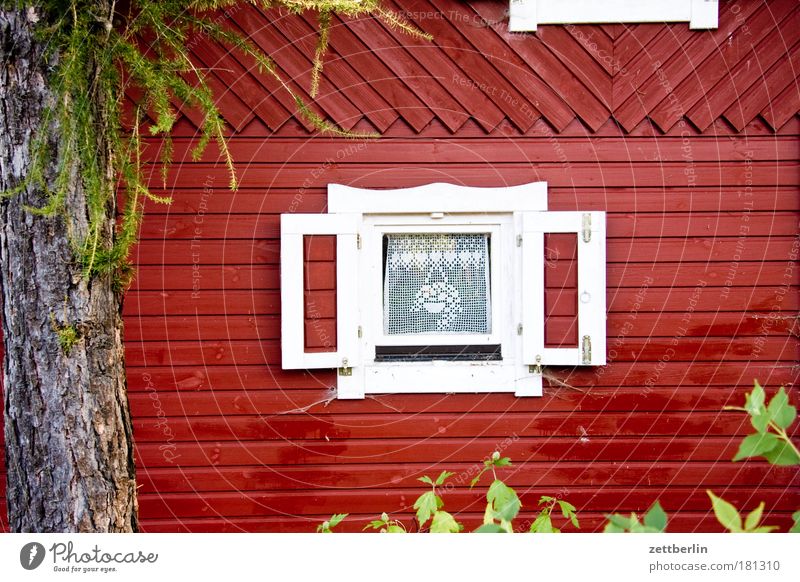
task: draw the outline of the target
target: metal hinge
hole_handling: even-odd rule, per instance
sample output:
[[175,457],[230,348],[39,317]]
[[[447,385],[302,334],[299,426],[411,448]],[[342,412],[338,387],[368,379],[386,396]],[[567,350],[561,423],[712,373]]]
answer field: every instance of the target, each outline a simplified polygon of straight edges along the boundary
[[516,243],[517,247],[521,247],[522,245],[523,238],[521,234],[516,236]]
[[358,338],[362,338],[362,326],[358,326],[357,330],[357,334]]
[[523,324],[521,323],[519,323],[517,327],[517,333],[518,335],[522,335],[523,333]]
[[359,249],[359,251],[362,247],[362,242],[361,235],[359,234],[356,235],[357,249]]
[[534,365],[529,365],[529,373],[541,375],[542,373],[541,356],[537,354],[536,359],[536,364]]
[[585,213],[583,214],[582,229],[582,237],[584,242],[586,243],[590,242],[591,238],[591,214]]
[[589,365],[591,362],[591,339],[589,335],[584,335],[582,342],[582,361],[584,365]]

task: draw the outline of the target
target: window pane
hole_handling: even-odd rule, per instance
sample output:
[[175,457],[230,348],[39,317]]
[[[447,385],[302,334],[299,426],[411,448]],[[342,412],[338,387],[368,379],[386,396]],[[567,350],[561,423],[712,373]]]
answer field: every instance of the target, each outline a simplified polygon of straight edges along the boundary
[[384,279],[384,330],[387,335],[410,334],[484,334],[491,333],[489,234],[445,234],[427,233],[423,234],[389,234],[385,236],[386,249]]

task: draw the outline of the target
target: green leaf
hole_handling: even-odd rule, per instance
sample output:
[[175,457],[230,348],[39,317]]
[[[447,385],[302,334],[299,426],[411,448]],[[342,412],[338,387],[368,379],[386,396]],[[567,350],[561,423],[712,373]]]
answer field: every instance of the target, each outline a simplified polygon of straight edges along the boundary
[[487,500],[491,503],[498,518],[510,521],[514,519],[520,511],[521,503],[515,491],[500,480],[495,480],[491,485],[487,494]]
[[607,516],[610,523],[624,530],[629,529],[633,523],[639,522],[634,513],[630,517],[626,517],[619,514],[613,514]]
[[771,450],[763,454],[763,455],[771,464],[779,466],[792,466],[800,464],[800,457],[793,447],[788,443],[781,441]]
[[430,477],[426,476],[422,476],[424,477],[419,477],[417,480],[430,485],[433,486],[434,484]]
[[711,499],[714,512],[717,519],[726,529],[732,532],[742,532],[742,520],[736,508],[728,502],[717,496],[712,492],[707,489],[707,493]]
[[475,533],[507,533],[499,524],[493,523],[483,524],[473,532]]
[[334,527],[336,526],[344,520],[349,514],[345,513],[343,514],[336,514],[332,515],[329,521],[329,525],[330,527]]
[[509,466],[512,464],[511,459],[508,457],[504,457],[494,461],[494,465],[498,467],[502,467]]
[[437,510],[437,499],[433,491],[428,491],[420,496],[415,502],[413,507],[417,510],[416,516],[421,528],[430,518]]
[[570,515],[570,520],[572,524],[576,529],[580,529],[579,521],[578,520],[577,515],[578,514],[574,513]]
[[575,513],[576,509],[573,505],[566,501],[562,500],[558,500],[557,502],[561,509],[563,517],[567,518],[571,515]]
[[434,485],[438,486],[442,485],[445,481],[447,479],[451,476],[455,474],[454,472],[443,471],[437,478]]
[[745,521],[744,528],[747,531],[755,529],[758,525],[761,519],[765,505],[762,501],[757,508],[750,512],[747,516]]
[[539,505],[550,503],[556,500],[552,497],[548,496],[541,496],[538,502]]
[[744,438],[740,444],[738,451],[733,459],[734,462],[749,457],[759,456],[773,449],[778,443],[778,439],[775,434],[766,432],[751,434]]
[[485,524],[490,523],[494,523],[494,512],[492,502],[488,502],[484,514],[484,518],[483,523]]
[[388,525],[386,529],[387,534],[388,533],[406,533],[405,530],[401,527],[397,525]]
[[385,522],[381,520],[372,520],[364,527],[362,531],[364,530],[371,529],[377,529],[382,528],[385,524]]
[[530,531],[532,533],[554,533],[554,529],[551,518],[549,512],[542,511],[531,526]]
[[753,390],[748,394],[746,394],[745,410],[750,414],[759,414],[763,408],[765,403],[765,393],[758,381],[755,381]]
[[431,533],[458,533],[463,528],[454,518],[452,515],[445,511],[439,511],[434,514],[430,530]]
[[789,531],[789,533],[800,533],[800,510],[792,514],[792,517],[794,521],[793,525]]
[[751,530],[747,530],[747,533],[769,533],[778,529],[778,527],[776,526],[761,526]]
[[658,501],[656,501],[647,512],[644,516],[643,521],[645,526],[653,529],[659,532],[664,532],[666,528],[668,518],[666,514]]
[[771,421],[784,430],[790,426],[797,416],[797,411],[795,407],[790,405],[788,396],[782,386],[771,400],[767,408],[767,414]]
[[620,527],[610,521],[606,523],[604,528],[603,533],[624,533],[625,529]]

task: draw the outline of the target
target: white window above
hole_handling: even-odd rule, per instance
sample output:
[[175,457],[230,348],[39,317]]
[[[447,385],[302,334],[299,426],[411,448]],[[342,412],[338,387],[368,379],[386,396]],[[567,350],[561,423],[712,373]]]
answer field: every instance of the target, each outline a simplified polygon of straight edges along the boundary
[[712,29],[718,27],[718,0],[510,0],[509,19],[509,30],[514,32],[535,31],[539,24],[619,23],[668,22],[688,22],[691,29]]
[[[547,184],[542,182],[503,188],[478,188],[441,184],[394,190],[369,190],[329,184],[328,215],[283,214],[281,223],[282,360],[284,369],[337,368],[338,398],[363,398],[366,393],[513,392],[519,396],[537,396],[542,394],[542,365],[601,365],[605,363],[605,214],[601,212],[547,212]],[[553,347],[546,341],[545,236],[567,233],[577,248],[577,278],[573,299],[577,342]],[[324,351],[308,348],[308,334],[318,325],[316,309],[309,309],[309,277],[321,269],[307,267],[308,251],[316,238],[335,236],[335,262],[331,253],[326,259],[335,269],[335,301],[328,301],[327,318],[335,312],[335,341]]]

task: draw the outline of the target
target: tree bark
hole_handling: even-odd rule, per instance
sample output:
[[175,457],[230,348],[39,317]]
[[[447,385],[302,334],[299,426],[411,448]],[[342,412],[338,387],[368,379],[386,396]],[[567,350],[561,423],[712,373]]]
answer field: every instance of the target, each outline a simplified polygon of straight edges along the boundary
[[[109,276],[83,277],[70,243],[86,235],[89,221],[88,207],[82,187],[80,164],[75,164],[73,186],[67,196],[64,211],[48,216],[31,213],[26,206],[41,207],[47,202],[43,188],[33,184],[20,194],[0,200],[0,289],[3,305],[5,443],[9,524],[14,532],[113,532],[137,530],[137,509],[131,421],[127,398],[121,318],[122,296]],[[48,16],[28,3],[15,10],[0,9],[0,187],[4,192],[23,182],[31,167],[31,145],[43,123],[43,113],[53,100],[52,79],[58,53],[44,54],[45,42],[32,33]],[[51,183],[56,172],[62,136],[57,125],[51,122],[47,133],[50,162],[44,176]],[[98,154],[105,161],[110,186],[114,175],[103,133],[104,116],[101,105],[96,106]],[[107,207],[101,245],[109,248],[114,236],[115,208],[112,200]],[[75,332],[76,342],[70,347],[66,332]],[[95,77],[91,62],[85,74]],[[93,103],[103,103],[99,94]]]

